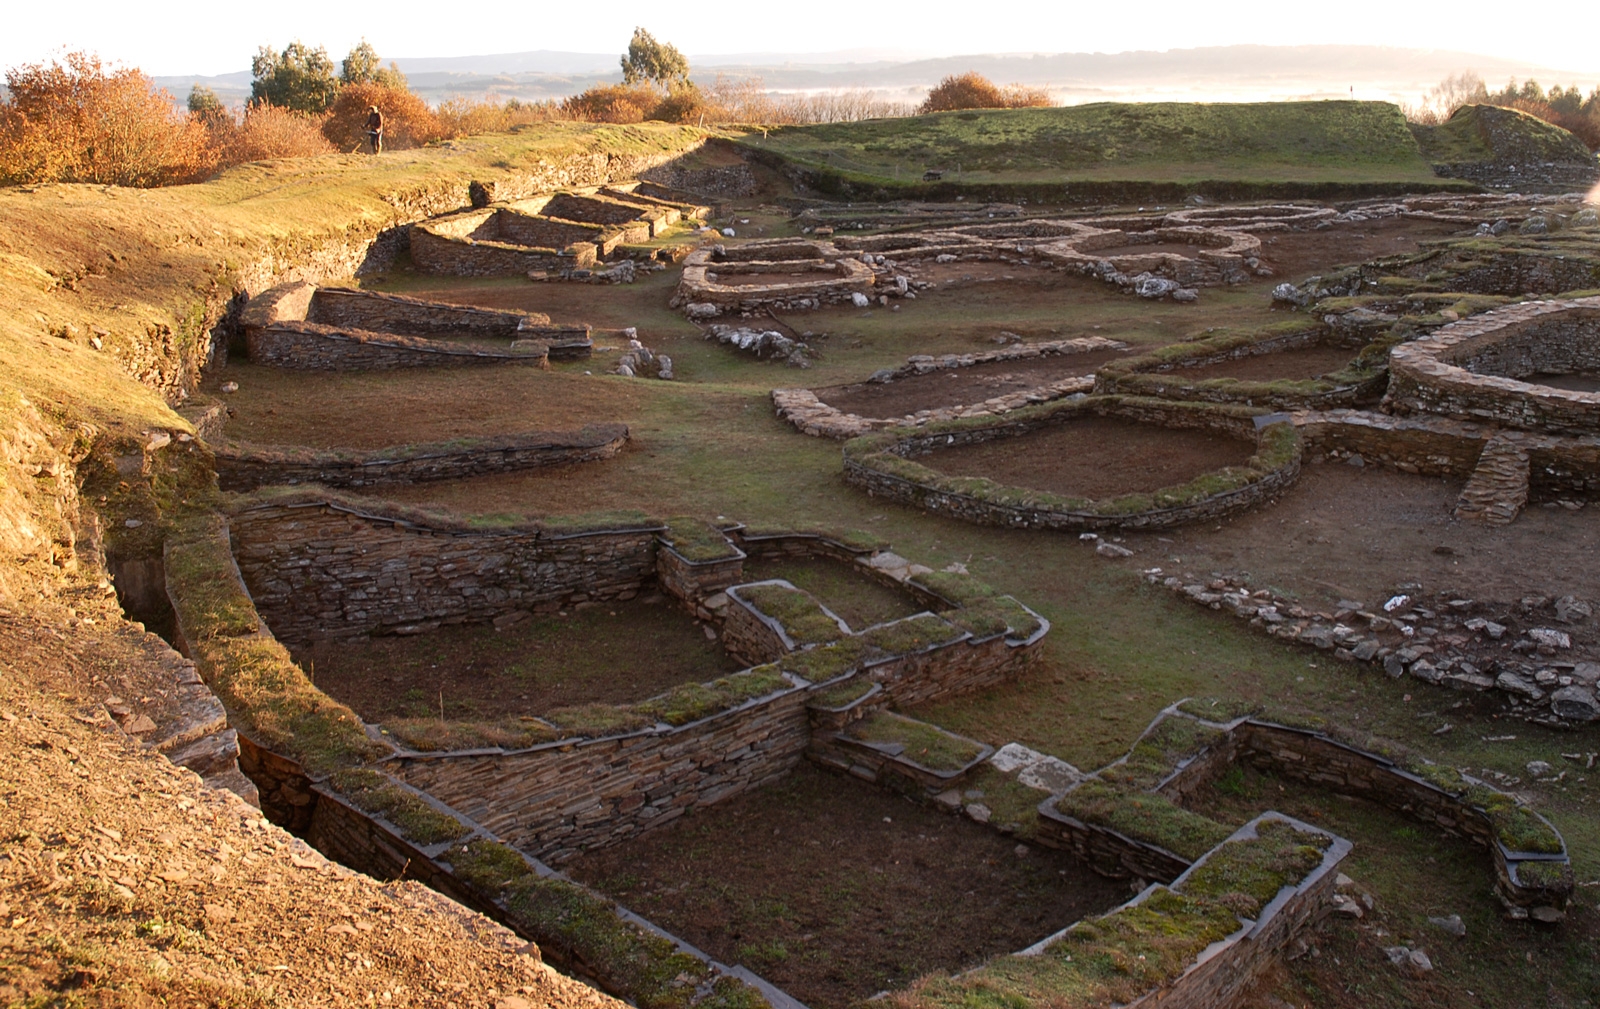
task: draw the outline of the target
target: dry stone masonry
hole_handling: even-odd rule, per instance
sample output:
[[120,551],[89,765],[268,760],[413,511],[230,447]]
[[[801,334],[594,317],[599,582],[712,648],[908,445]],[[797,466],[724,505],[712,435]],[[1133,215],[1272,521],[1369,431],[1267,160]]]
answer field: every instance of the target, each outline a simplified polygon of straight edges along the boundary
[[414,224],[409,233],[412,260],[422,272],[462,276],[504,276],[531,275],[588,279],[597,264],[626,244],[646,243],[684,220],[703,220],[709,212],[705,207],[668,201],[664,190],[649,183],[634,181],[595,188],[542,194],[504,203],[494,203],[486,189],[472,209]]
[[551,327],[548,317],[421,301],[401,296],[338,288],[318,288],[303,282],[293,282],[264,292],[250,301],[239,319],[252,361],[286,368],[310,370],[361,370],[525,363],[544,368],[549,360],[587,357],[591,346],[588,327]]
[[[807,435],[847,440],[872,431],[902,426],[915,427],[957,418],[999,415],[1028,406],[1090,391],[1095,385],[1094,375],[1075,377],[969,404],[926,409],[900,418],[869,418],[844,412],[821,401],[810,388],[777,388],[771,393],[777,415]],[[899,368],[875,373],[868,381],[880,384],[948,369],[1005,361],[1023,361],[1052,356],[1126,349],[1126,344],[1099,336],[1012,346],[992,352],[943,356],[915,355]]]

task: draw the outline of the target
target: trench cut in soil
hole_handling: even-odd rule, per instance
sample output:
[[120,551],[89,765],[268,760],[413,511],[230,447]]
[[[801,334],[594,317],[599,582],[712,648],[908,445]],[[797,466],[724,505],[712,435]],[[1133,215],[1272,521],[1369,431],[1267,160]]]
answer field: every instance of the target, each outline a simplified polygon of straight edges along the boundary
[[1250,442],[1209,432],[1165,428],[1109,417],[1084,417],[1018,436],[936,450],[919,461],[952,476],[986,477],[1002,484],[1099,501],[1127,494],[1149,492],[1188,482],[1206,473],[1247,462],[1254,450]]
[[1357,351],[1349,348],[1315,346],[1304,349],[1239,357],[1205,365],[1175,369],[1160,374],[1201,380],[1227,378],[1255,381],[1311,379],[1342,370],[1354,360]]
[[1019,855],[1017,843],[971,821],[928,809],[886,790],[801,763],[791,775],[773,785],[683,817],[677,823],[631,842],[585,855],[564,865],[564,870],[724,962],[745,965],[814,1009],[846,1009],[882,990],[899,988],[928,971],[959,971],[1000,953],[1014,952],[1090,914],[1107,910],[1127,897],[1126,885],[1103,879],[1062,854],[1029,846]]
[[469,720],[540,714],[559,707],[594,703],[617,704],[643,700],[681,684],[709,681],[743,668],[687,612],[656,593],[625,602],[603,603],[560,615],[539,615],[501,632],[486,624],[454,625],[424,634],[322,642],[295,648],[293,657],[311,672],[318,687],[355,709],[365,720],[440,717],[441,695],[446,720]]
[[959,368],[941,368],[928,373],[904,377],[885,383],[856,383],[812,390],[821,401],[845,413],[866,417],[901,417],[921,410],[976,403],[1000,396],[1048,385],[1068,378],[1088,376],[1106,362],[1125,356],[1126,352],[1107,350],[1006,361],[987,362]]

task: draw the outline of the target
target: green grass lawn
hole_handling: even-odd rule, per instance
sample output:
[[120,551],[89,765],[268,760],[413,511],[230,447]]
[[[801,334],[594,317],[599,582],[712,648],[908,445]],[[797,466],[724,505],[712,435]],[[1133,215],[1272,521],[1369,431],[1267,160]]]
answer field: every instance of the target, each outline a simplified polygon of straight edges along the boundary
[[1397,106],[1378,102],[1320,101],[1240,104],[1151,103],[1100,103],[1059,108],[954,112],[906,118],[783,128],[739,138],[739,143],[813,169],[879,182],[914,184],[928,168],[945,172],[945,180],[968,184],[1054,184],[1072,182],[1200,183],[1204,182],[1364,184],[1432,184],[1438,182]]

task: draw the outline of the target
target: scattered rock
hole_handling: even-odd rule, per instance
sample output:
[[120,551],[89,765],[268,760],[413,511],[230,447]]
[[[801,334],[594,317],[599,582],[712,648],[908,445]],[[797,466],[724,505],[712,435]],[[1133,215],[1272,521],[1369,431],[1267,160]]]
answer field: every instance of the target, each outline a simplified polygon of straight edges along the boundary
[[1459,938],[1465,936],[1467,930],[1460,916],[1455,913],[1447,917],[1432,917],[1428,919],[1429,923],[1451,935]]
[[1123,558],[1133,556],[1133,551],[1119,545],[1107,542],[1100,542],[1096,547],[1096,553],[1102,557],[1115,558]]
[[1567,633],[1550,628],[1534,628],[1527,632],[1529,638],[1539,645],[1564,650],[1571,648],[1571,638]]
[[871,300],[868,296],[860,292],[853,292],[851,296],[852,302],[855,307],[862,308],[866,308],[870,306]]
[[1565,719],[1584,722],[1590,722],[1600,719],[1600,706],[1593,689],[1575,684],[1557,690],[1551,694],[1551,709],[1556,716]]

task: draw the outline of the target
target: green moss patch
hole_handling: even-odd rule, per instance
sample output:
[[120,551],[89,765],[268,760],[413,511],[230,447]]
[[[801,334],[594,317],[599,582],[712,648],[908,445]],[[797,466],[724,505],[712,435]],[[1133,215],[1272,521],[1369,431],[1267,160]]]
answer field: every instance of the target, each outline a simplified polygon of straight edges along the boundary
[[523,718],[477,721],[449,720],[426,718],[390,718],[383,722],[383,729],[410,749],[427,752],[453,751],[496,747],[508,750],[524,749],[557,738],[559,734],[541,722]]
[[810,594],[786,585],[774,584],[758,584],[737,588],[738,596],[763,614],[777,621],[791,640],[800,646],[820,644],[837,640],[845,635],[838,624]]
[[357,715],[316,688],[277,640],[256,632],[260,621],[234,566],[225,524],[208,514],[180,524],[169,538],[166,551],[168,592],[198,670],[229,712],[230,719],[257,743],[296,760],[314,777],[382,755],[388,748],[367,738]]
[[1183,882],[1182,889],[1187,894],[1216,900],[1228,904],[1244,917],[1254,917],[1286,885],[1297,884],[1322,863],[1324,853],[1332,842],[1329,836],[1301,831],[1283,820],[1267,820],[1258,824],[1256,843],[1231,845],[1224,849],[1228,856],[1207,860],[1195,868]]
[[1463,797],[1468,803],[1483,810],[1489,818],[1497,838],[1510,851],[1544,854],[1560,854],[1563,850],[1561,838],[1539,817],[1530,810],[1519,804],[1512,795],[1481,785],[1474,785],[1467,789]]
[[792,652],[777,660],[780,667],[813,683],[825,682],[859,666],[862,662],[873,656],[872,650],[861,637],[851,636],[830,644],[800,652]]
[[1573,873],[1570,863],[1563,861],[1524,861],[1516,863],[1515,874],[1517,882],[1524,886],[1537,888],[1570,890],[1573,884]]
[[360,809],[383,817],[395,825],[407,839],[424,846],[456,840],[467,835],[471,830],[453,817],[438,811],[416,795],[397,785],[379,772],[363,768],[349,768],[334,773],[328,780],[339,793]]
[[932,770],[947,771],[959,770],[978,758],[985,747],[972,740],[957,736],[933,725],[887,711],[879,711],[853,725],[848,732],[852,737],[863,741],[884,744],[901,744],[904,758]]
[[1101,772],[1103,778],[1120,787],[1140,790],[1153,787],[1169,775],[1182,762],[1221,740],[1225,734],[1223,730],[1209,727],[1187,717],[1164,717],[1133,746],[1125,760]]
[[664,537],[670,547],[686,560],[697,563],[703,563],[736,558],[740,555],[739,551],[718,528],[703,520],[692,517],[679,516],[667,519],[667,527]]
[[873,648],[887,655],[904,655],[924,650],[960,639],[965,634],[962,629],[941,618],[931,614],[924,614],[869,629],[860,636]]
[[831,709],[842,709],[865,697],[877,685],[867,677],[856,676],[828,688],[813,695],[810,703],[817,707]]
[[252,601],[240,583],[226,526],[220,517],[208,514],[194,517],[173,532],[165,559],[167,581],[179,596],[186,625],[207,637],[235,637],[253,634],[259,630],[259,618]]
[[561,735],[597,737],[626,733],[649,727],[656,720],[633,707],[595,703],[557,708],[546,713],[545,719],[566,732]]
[[932,571],[914,575],[908,580],[911,584],[930,592],[958,607],[966,607],[995,596],[998,591],[970,574],[943,571]]
[[1064,795],[1056,804],[1057,811],[1087,823],[1107,827],[1132,839],[1160,847],[1193,862],[1233,833],[1231,828],[1185,809],[1156,793],[1126,791],[1104,781],[1090,779]]
[[635,710],[662,722],[676,726],[691,722],[790,687],[777,665],[770,664],[719,679],[707,684],[689,684],[678,687],[659,697],[650,699],[634,706]]
[[1259,704],[1238,698],[1226,698],[1204,697],[1186,699],[1178,705],[1178,709],[1190,715],[1217,723],[1226,723],[1254,714],[1261,709]]

